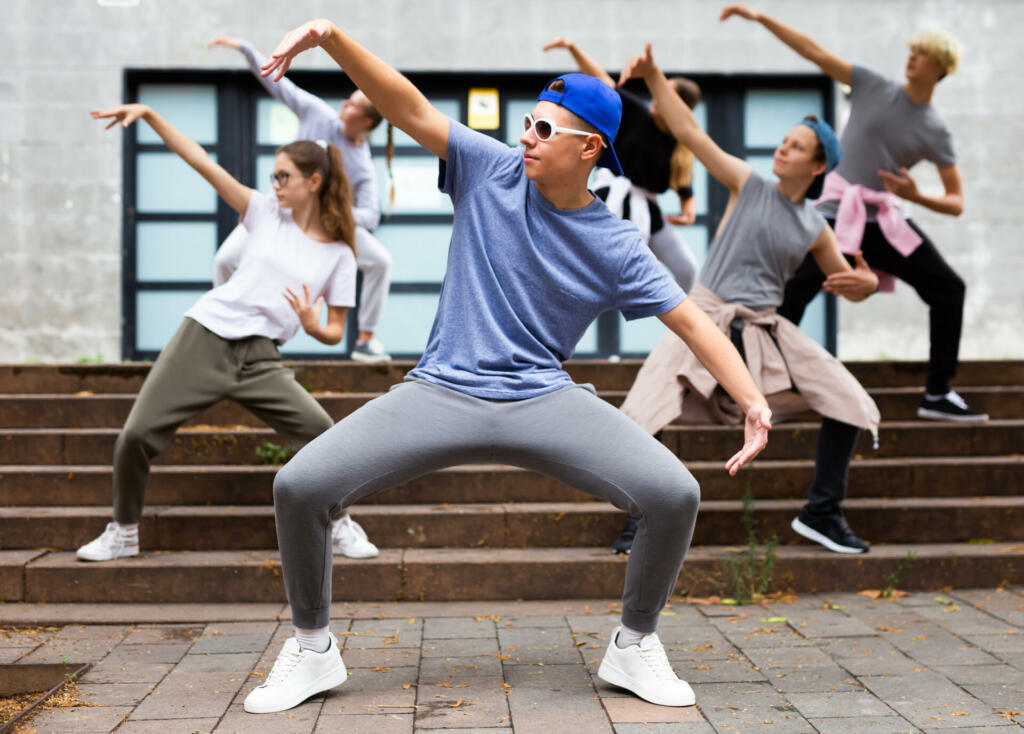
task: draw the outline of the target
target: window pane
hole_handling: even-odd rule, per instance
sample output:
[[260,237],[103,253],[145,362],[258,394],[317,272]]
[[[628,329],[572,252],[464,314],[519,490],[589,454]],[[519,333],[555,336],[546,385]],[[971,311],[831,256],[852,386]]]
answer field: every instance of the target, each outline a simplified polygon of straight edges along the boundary
[[438,175],[438,159],[433,157],[415,156],[396,156],[393,161],[392,168],[395,197],[394,206],[389,208],[390,184],[384,156],[375,156],[374,161],[376,169],[382,216],[390,212],[397,214],[419,213],[440,214],[451,214],[453,210],[450,198],[437,189]]
[[826,341],[826,293],[820,293],[809,303],[799,326],[801,329],[821,345],[825,347]]
[[185,311],[192,306],[205,291],[201,289],[176,291],[140,291],[136,297],[136,350],[157,351],[163,348],[180,325]]
[[[180,213],[216,213],[218,195],[211,185],[174,153],[140,153],[137,157],[137,209],[141,212]],[[217,155],[211,154],[215,161]]]
[[[139,102],[150,106],[174,127],[193,140],[202,144],[215,144],[217,140],[217,110],[216,87],[212,85],[168,85],[146,84],[139,86],[138,97]],[[146,144],[153,143],[162,145],[162,139],[147,125],[138,123],[135,127],[138,142]]]
[[703,225],[691,225],[674,228],[677,235],[684,240],[686,244],[696,259],[698,264],[698,271],[703,265],[706,258],[709,240],[709,235],[707,226]]
[[[431,103],[445,115],[455,120],[461,120],[460,113],[460,106],[458,100],[452,99],[431,99]],[[387,121],[383,121],[378,127],[373,130],[370,136],[371,146],[383,148],[387,143]],[[408,147],[420,147],[418,143],[398,128],[394,128],[393,132],[395,148]]]
[[777,181],[777,178],[772,171],[773,163],[773,155],[753,155],[747,157],[747,161],[751,166],[754,172],[766,180],[773,182]]
[[195,281],[207,283],[212,280],[212,264],[216,246],[217,227],[214,222],[140,222],[137,226],[137,259],[136,278],[141,281]]
[[531,113],[536,104],[535,99],[512,99],[506,101],[505,110],[505,116],[506,144],[517,148],[524,129],[523,119],[525,114]]
[[272,154],[262,154],[257,157],[256,166],[256,179],[253,185],[258,190],[269,196],[273,194],[273,188],[269,178],[273,172],[276,155]]
[[[288,341],[280,350],[283,355],[296,354],[315,354],[334,359],[343,359],[347,354],[345,340],[335,345],[327,345],[315,339],[309,335],[300,327],[293,338]],[[327,311],[324,307],[322,322],[326,324]]]
[[273,98],[266,97],[257,100],[257,143],[263,145],[282,145],[290,143],[296,140],[298,135],[298,118],[287,106]]
[[824,119],[822,92],[815,90],[787,89],[747,90],[744,103],[745,111],[745,146],[750,147],[774,147],[778,145],[789,130],[807,115],[812,114]]
[[444,276],[452,227],[448,224],[394,224],[381,224],[373,233],[384,245],[393,257],[392,282],[400,283],[417,282],[441,282]]
[[390,353],[421,354],[425,348],[437,308],[439,297],[437,293],[425,294],[392,293],[389,297],[385,306],[380,325],[376,334]]
[[573,355],[574,358],[581,358],[590,357],[596,355],[598,340],[597,336],[598,334],[597,319],[588,327],[577,345]]
[[620,354],[627,355],[639,355],[646,356],[666,331],[664,324],[656,316],[627,322],[619,313],[620,325]]

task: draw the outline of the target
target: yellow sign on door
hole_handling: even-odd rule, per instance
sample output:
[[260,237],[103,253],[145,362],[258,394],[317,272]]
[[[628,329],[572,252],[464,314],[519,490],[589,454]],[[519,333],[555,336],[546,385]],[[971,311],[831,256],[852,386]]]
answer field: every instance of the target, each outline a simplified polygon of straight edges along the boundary
[[484,130],[493,130],[499,128],[500,114],[500,107],[499,94],[497,88],[473,88],[469,90],[468,105],[468,126],[473,129]]

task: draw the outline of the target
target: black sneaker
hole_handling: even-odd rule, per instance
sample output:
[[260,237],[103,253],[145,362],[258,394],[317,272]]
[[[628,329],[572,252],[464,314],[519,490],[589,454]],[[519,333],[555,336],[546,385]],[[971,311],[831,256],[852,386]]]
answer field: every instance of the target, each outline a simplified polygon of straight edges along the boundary
[[614,554],[630,554],[637,528],[637,519],[627,515],[626,521],[618,539],[613,543],[612,547]]
[[949,392],[938,398],[932,398],[927,395],[923,396],[918,408],[917,414],[919,418],[966,423],[973,422],[984,422],[990,418],[987,414],[972,411],[961,396],[951,389]]
[[855,535],[848,525],[844,515],[840,512],[828,515],[818,516],[813,515],[805,510],[790,523],[793,530],[804,537],[820,544],[833,552],[852,554],[866,553],[870,549],[869,545]]

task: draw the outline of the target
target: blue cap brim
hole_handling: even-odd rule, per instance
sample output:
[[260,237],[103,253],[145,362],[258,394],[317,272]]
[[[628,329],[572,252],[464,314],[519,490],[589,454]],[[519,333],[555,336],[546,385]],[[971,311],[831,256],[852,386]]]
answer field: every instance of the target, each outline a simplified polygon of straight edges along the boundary
[[623,171],[616,154],[613,146],[610,145],[598,162],[598,166],[606,167],[618,175],[623,175]]

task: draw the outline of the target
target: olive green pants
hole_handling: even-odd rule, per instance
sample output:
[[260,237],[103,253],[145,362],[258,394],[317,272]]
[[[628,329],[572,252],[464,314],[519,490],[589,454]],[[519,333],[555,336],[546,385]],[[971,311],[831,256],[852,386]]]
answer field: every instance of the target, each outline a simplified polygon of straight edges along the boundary
[[223,398],[236,401],[284,436],[297,450],[332,426],[334,422],[319,403],[296,381],[292,371],[285,367],[275,343],[263,336],[236,340],[224,339],[186,317],[155,363],[146,379],[115,445],[113,469],[114,519],[121,524],[138,523],[141,518],[151,461],[161,452],[181,424]]

